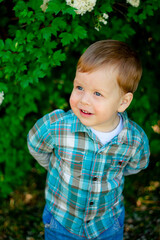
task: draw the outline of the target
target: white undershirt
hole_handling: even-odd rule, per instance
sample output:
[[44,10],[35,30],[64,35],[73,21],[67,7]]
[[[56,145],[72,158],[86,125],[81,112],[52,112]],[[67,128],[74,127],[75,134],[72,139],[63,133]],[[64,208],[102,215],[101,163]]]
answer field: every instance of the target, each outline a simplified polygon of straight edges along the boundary
[[99,139],[103,145],[111,141],[111,139],[112,139],[120,133],[123,128],[123,121],[121,116],[119,114],[120,120],[118,125],[113,131],[109,132],[101,132],[96,130],[92,128],[90,128],[92,131]]

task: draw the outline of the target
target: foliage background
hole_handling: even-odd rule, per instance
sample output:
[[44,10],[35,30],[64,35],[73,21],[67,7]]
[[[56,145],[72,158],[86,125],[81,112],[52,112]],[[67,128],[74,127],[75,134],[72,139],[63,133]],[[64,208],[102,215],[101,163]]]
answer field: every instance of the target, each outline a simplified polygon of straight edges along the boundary
[[[98,0],[93,11],[87,13],[82,16],[76,14],[74,10],[63,0],[51,0],[45,13],[41,10],[42,0],[5,0],[7,1],[0,0],[0,92],[4,90],[5,98],[0,108],[0,197],[5,198],[23,184],[28,175],[35,167],[39,173],[43,175],[43,169],[37,165],[28,152],[26,144],[26,139],[28,131],[32,127],[36,120],[48,112],[58,108],[69,109],[68,100],[72,88],[72,84],[78,59],[84,50],[92,43],[98,40],[105,39],[115,39],[127,42],[130,46],[138,52],[141,58],[143,65],[143,76],[135,97],[128,111],[130,117],[143,127],[149,137],[151,152],[151,161],[149,169],[159,171],[160,167],[159,159],[160,151],[160,111],[159,97],[160,95],[160,73],[159,69],[160,55],[160,38],[159,27],[160,21],[159,17],[160,5],[160,0],[143,0],[137,8],[127,4],[125,0]],[[107,13],[109,17],[106,25],[99,21],[103,13]],[[127,189],[130,189],[130,197],[134,190],[131,181],[127,177]],[[98,26],[99,32],[94,28]]]

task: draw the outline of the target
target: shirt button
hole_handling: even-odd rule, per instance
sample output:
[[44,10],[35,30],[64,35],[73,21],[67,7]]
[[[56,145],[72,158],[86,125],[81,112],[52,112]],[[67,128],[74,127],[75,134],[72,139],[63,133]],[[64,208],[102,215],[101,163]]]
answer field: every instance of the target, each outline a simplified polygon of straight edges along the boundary
[[98,178],[97,177],[93,177],[93,181],[97,181]]
[[95,203],[92,201],[91,200],[90,205],[93,205]]

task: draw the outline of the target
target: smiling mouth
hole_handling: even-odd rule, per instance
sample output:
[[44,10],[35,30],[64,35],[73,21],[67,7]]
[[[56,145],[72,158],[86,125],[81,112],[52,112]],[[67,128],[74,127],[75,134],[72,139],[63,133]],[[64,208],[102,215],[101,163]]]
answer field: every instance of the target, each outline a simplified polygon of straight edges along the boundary
[[80,112],[83,114],[87,115],[91,115],[93,114],[85,110],[81,109],[80,108]]

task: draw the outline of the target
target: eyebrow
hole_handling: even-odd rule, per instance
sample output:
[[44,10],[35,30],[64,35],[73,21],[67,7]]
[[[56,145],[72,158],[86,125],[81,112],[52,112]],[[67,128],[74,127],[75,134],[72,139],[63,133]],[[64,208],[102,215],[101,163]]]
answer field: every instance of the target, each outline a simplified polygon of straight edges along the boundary
[[75,78],[73,82],[73,83],[80,84],[84,84]]

